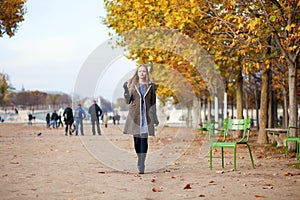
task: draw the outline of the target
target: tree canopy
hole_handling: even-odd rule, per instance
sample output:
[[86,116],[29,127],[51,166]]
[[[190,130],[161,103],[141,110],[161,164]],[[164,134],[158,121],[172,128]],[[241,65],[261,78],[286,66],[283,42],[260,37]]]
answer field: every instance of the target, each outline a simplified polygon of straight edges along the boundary
[[24,20],[25,8],[25,4],[26,0],[0,0],[0,37],[2,37],[6,34],[10,37],[14,36],[20,23]]

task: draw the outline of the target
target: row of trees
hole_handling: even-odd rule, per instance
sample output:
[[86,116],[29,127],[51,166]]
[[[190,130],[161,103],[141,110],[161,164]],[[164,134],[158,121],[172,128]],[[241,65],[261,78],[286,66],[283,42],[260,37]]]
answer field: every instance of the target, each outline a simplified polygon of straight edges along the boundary
[[[141,63],[152,63],[152,75],[158,83],[158,93],[161,98],[178,94],[183,97],[190,96],[185,93],[190,90],[198,98],[203,98],[220,93],[210,81],[216,80],[220,76],[224,86],[224,90],[235,102],[238,112],[237,117],[242,119],[245,106],[245,97],[252,101],[252,105],[260,109],[260,125],[258,143],[266,143],[265,128],[271,126],[274,111],[274,107],[270,106],[277,102],[282,103],[284,110],[285,120],[289,119],[289,125],[297,125],[297,81],[299,76],[300,60],[299,54],[300,48],[300,2],[295,0],[255,0],[251,1],[235,0],[153,0],[104,0],[108,16],[102,21],[119,36],[118,45],[125,47],[128,53],[127,57]],[[197,44],[201,46],[211,57],[216,65],[209,63],[206,54],[198,50]],[[178,72],[185,80],[173,78],[178,76]],[[186,100],[187,106],[192,99],[181,98]],[[183,38],[190,38],[195,42],[189,42]],[[176,83],[181,83],[180,87],[175,87]],[[219,71],[217,75],[210,71]],[[183,85],[190,85],[191,87],[181,87]],[[177,37],[179,32],[183,37]],[[249,85],[243,85],[248,81]],[[206,67],[208,62],[210,67]]]
[[7,108],[11,107],[13,109],[18,106],[22,106],[23,108],[36,109],[48,109],[50,104],[53,108],[55,108],[62,105],[71,104],[72,100],[70,96],[66,94],[62,93],[58,93],[52,94],[44,92],[38,91],[25,91],[25,89],[22,89],[22,91],[18,92],[14,90],[15,89],[11,87],[9,83],[9,78],[7,74],[0,73],[0,104],[3,108]]

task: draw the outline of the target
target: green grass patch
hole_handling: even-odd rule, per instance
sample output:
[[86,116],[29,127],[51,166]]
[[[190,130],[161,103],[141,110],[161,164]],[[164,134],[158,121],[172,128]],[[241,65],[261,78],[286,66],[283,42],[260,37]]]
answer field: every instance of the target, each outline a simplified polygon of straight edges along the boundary
[[287,164],[288,168],[289,167],[300,169],[300,162],[297,163]]

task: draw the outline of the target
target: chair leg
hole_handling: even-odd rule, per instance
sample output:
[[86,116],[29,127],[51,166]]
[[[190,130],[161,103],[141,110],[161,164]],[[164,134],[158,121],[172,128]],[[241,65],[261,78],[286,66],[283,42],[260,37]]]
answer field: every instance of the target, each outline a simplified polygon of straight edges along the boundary
[[222,168],[224,168],[224,151],[223,147],[221,147],[222,157]]
[[212,170],[212,147],[210,147],[210,170]]
[[249,144],[247,144],[248,149],[249,151],[250,157],[252,164],[253,169],[255,169],[254,161],[253,158],[251,150]]
[[286,159],[288,159],[288,141],[286,141]]

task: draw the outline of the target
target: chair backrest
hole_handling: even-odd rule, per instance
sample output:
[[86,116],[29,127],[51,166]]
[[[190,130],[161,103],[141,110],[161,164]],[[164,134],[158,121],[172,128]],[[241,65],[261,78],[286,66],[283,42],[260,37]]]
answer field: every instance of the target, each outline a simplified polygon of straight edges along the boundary
[[300,132],[300,127],[293,126],[289,126],[287,132],[287,136],[290,137],[300,137],[300,134],[299,136]]
[[247,119],[225,119],[224,122],[224,130],[225,134],[224,138],[230,131],[242,131],[242,136],[240,140],[237,142],[248,142],[250,134],[251,120],[250,118],[245,118]]

